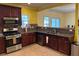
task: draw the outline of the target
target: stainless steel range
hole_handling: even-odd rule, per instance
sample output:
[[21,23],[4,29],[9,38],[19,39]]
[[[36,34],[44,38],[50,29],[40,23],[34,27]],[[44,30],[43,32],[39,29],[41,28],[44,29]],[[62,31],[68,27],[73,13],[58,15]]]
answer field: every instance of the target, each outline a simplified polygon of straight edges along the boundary
[[21,34],[16,31],[12,31],[8,32],[3,32],[3,33],[5,37],[5,41],[6,53],[9,53],[17,50],[22,48],[21,39]]
[[[3,33],[5,40],[6,53],[9,53],[18,50],[22,48],[22,44],[21,44],[21,34],[18,32],[18,26],[15,27],[16,24],[12,24],[10,23],[10,24],[6,24],[6,23],[4,25],[6,25],[6,26],[4,26]],[[10,22],[13,21],[14,19],[12,20],[12,17],[11,20],[9,19],[8,20],[10,20]],[[7,18],[6,18],[7,19]],[[15,18],[16,19],[16,18]],[[7,20],[6,20],[7,21]]]

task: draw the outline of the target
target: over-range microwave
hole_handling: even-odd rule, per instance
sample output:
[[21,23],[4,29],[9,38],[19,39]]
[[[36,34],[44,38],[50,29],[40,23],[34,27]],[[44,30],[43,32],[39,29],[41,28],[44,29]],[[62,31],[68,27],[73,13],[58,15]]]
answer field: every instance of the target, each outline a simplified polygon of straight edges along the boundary
[[3,24],[18,24],[19,20],[19,18],[15,18],[9,17],[4,17],[3,20]]

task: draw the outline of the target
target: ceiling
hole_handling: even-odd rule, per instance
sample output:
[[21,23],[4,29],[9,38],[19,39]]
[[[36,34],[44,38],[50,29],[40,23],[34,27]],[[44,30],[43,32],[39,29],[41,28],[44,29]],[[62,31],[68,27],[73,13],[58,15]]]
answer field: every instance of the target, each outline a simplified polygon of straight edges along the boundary
[[23,7],[27,7],[31,9],[33,9],[37,11],[39,11],[50,8],[58,6],[61,6],[66,4],[68,3],[33,3],[29,4],[25,3],[5,3],[5,5],[18,6]]
[[[24,4],[28,7],[39,11],[42,10],[50,8],[61,5],[65,5],[64,4],[56,3],[33,3],[29,4]],[[23,3],[22,5],[24,5]]]
[[67,5],[62,6],[58,7],[52,8],[48,11],[53,12],[51,11],[58,12],[65,12],[63,13],[74,12],[75,10],[75,4],[69,4]]

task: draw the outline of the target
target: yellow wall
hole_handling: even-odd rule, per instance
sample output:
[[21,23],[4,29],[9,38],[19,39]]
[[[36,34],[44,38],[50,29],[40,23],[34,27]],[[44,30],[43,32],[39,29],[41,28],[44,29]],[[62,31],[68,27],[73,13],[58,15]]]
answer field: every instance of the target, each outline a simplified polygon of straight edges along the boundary
[[[49,9],[47,10],[41,11],[37,13],[38,17],[37,15],[37,20],[38,26],[43,26],[43,17],[45,16],[49,16],[51,20],[52,16],[53,17],[61,18],[60,19],[60,27],[62,28],[66,28],[68,24],[69,25],[75,25],[75,16],[74,12],[69,13],[57,12],[53,11],[52,13]],[[50,25],[50,28],[52,26]],[[50,22],[51,25],[51,22],[50,20]]]
[[29,21],[30,24],[37,24],[37,12],[33,10],[26,8],[22,7],[22,10],[21,8],[22,15],[28,15],[30,20]]
[[[56,12],[51,12],[47,10],[42,11],[38,12],[38,18],[37,16],[38,21],[36,22],[38,22],[38,26],[43,26],[43,17],[45,16],[49,16],[51,20],[52,17],[54,17],[60,18],[60,23],[61,21],[60,27],[64,27],[62,19],[63,20],[64,19],[63,16],[63,14]],[[51,28],[51,25],[50,26]]]
[[69,13],[65,13],[64,16],[65,18],[63,19],[67,21],[65,22],[63,22],[67,25],[71,25],[69,26],[74,25],[75,25],[75,12],[71,12]]

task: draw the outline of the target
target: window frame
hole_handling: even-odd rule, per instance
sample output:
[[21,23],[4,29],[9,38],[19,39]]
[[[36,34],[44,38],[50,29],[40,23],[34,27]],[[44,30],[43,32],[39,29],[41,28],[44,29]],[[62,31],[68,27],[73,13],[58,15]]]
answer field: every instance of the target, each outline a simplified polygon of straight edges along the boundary
[[[48,16],[43,16],[43,26],[45,27],[49,27],[50,25],[50,17]],[[44,17],[48,17],[49,19],[49,25],[48,26],[44,26]]]
[[59,19],[60,25],[59,23],[59,27],[56,26],[56,20],[55,21],[55,27],[52,28],[60,28],[61,22],[60,18],[58,17],[51,17],[51,28],[52,26],[52,19],[55,18],[53,19]]
[[[29,24],[29,20],[30,20],[30,18],[29,15],[25,15],[25,14],[21,15],[21,19],[22,19],[22,16],[27,16],[28,17],[28,24]],[[23,26],[23,22],[22,22],[22,25],[21,25],[22,28],[25,28],[25,26]],[[22,20],[23,21],[23,20]]]

